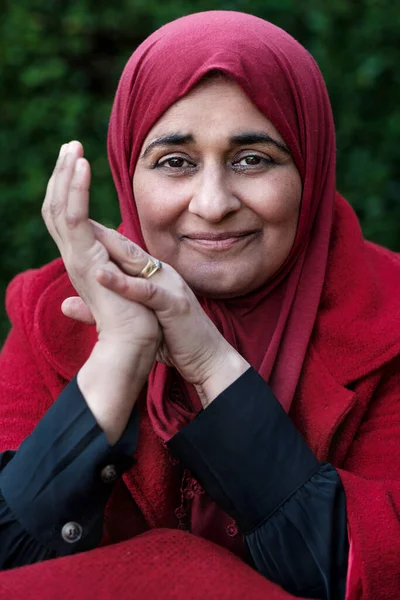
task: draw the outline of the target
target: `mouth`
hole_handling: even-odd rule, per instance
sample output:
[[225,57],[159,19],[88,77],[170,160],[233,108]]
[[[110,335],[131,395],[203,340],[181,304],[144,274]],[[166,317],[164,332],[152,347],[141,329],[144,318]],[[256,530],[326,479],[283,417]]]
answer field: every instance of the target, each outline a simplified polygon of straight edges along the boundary
[[203,248],[206,250],[227,250],[238,245],[244,245],[248,243],[256,237],[260,235],[260,230],[247,230],[245,231],[232,231],[215,233],[203,232],[195,233],[182,236],[180,240],[187,242],[191,245],[198,248]]

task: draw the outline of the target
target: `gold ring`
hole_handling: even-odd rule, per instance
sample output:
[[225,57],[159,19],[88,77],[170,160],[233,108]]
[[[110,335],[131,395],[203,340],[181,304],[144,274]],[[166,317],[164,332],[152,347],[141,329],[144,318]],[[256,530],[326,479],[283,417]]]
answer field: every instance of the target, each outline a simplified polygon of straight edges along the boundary
[[156,272],[162,268],[162,262],[157,259],[149,257],[147,264],[145,266],[140,272],[137,276],[140,277],[148,279],[149,278],[155,274]]

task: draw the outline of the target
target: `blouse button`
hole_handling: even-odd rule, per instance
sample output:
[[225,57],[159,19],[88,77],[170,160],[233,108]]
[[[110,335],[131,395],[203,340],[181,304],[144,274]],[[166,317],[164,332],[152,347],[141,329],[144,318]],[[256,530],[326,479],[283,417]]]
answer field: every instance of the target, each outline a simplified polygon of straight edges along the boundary
[[231,537],[235,537],[238,533],[239,532],[238,528],[235,523],[231,523],[230,525],[226,527],[226,531],[227,535]]
[[75,522],[67,522],[63,527],[61,531],[61,535],[64,541],[68,543],[75,543],[79,541],[82,537],[83,531],[82,527],[79,523]]
[[118,477],[118,473],[116,468],[115,465],[107,465],[102,469],[100,474],[102,482],[107,484],[110,483],[115,482]]

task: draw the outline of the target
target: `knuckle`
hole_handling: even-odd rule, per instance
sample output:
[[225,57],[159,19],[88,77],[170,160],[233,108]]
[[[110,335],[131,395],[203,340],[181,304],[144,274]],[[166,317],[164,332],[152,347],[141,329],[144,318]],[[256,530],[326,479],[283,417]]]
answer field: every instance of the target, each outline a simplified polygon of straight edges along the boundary
[[45,201],[42,205],[41,210],[41,214],[44,221],[47,221],[47,219],[49,215],[49,208]]
[[59,175],[60,175],[65,172],[66,168],[66,166],[64,162],[60,162],[62,163],[57,163],[53,171],[52,177],[56,177]]
[[62,207],[60,202],[56,199],[52,199],[52,200],[49,205],[49,213],[52,218],[58,217],[62,210]]
[[176,305],[180,313],[180,314],[185,315],[189,314],[191,310],[191,304],[190,299],[186,296],[181,296],[177,298]]
[[80,193],[88,191],[87,190],[87,186],[81,180],[74,178],[73,178],[70,185],[70,190]]
[[147,282],[146,291],[146,299],[149,303],[150,302],[156,298],[158,291],[158,289],[156,285],[150,281]]
[[130,287],[128,279],[126,276],[122,276],[118,282],[118,286],[121,293],[123,296],[129,295],[130,289]]
[[136,245],[129,241],[130,240],[123,239],[122,242],[124,250],[130,260],[135,261],[139,258],[140,254],[140,253]]
[[118,231],[114,229],[107,229],[108,233],[113,236],[118,241],[122,243],[125,242],[127,242],[132,243],[127,238]]
[[136,245],[128,240],[124,239],[119,242],[120,246],[121,258],[121,262],[122,266],[125,266],[128,272],[132,272],[136,273],[138,268],[138,262],[140,265],[143,260],[143,251],[137,248]]
[[65,217],[65,222],[68,229],[72,229],[76,227],[79,223],[80,222],[80,218],[78,214],[76,213],[67,213]]

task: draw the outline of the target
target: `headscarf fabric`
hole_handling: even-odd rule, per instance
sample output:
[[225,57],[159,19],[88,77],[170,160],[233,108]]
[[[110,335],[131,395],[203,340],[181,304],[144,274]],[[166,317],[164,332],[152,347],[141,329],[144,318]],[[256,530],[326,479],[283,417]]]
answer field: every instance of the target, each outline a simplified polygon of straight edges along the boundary
[[[132,180],[141,147],[149,131],[168,108],[185,95],[209,72],[218,70],[236,82],[264,115],[272,122],[287,143],[302,179],[303,191],[296,239],[290,254],[280,272],[259,291],[244,298],[226,302],[200,298],[203,307],[225,337],[259,372],[269,383],[285,409],[289,410],[300,374],[308,344],[316,316],[326,268],[335,194],[335,140],[332,113],[322,76],[314,60],[302,46],[281,29],[257,17],[234,12],[212,11],[178,19],[155,32],[132,55],[121,77],[110,120],[108,147],[111,167],[119,198],[125,235],[145,248],[132,189]],[[170,406],[163,406],[163,391],[167,377],[166,368],[159,364],[152,374],[149,395],[151,412],[157,432],[166,440],[185,423],[185,415],[174,414]],[[263,325],[267,321],[268,339],[262,336]]]

